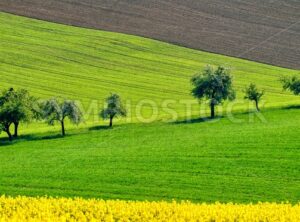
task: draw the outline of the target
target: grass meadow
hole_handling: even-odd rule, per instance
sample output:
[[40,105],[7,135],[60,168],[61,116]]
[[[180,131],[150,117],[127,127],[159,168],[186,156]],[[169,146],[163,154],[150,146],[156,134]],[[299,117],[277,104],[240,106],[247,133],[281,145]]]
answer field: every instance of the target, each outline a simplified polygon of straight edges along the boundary
[[[78,100],[87,111],[91,104],[97,104],[87,117],[86,122],[78,127],[67,128],[67,135],[64,139],[59,134],[59,127],[53,128],[37,123],[21,126],[21,138],[10,143],[4,138],[0,138],[0,194],[12,196],[24,195],[29,196],[52,196],[136,200],[189,200],[193,202],[228,202],[245,203],[263,201],[281,202],[288,201],[295,203],[300,200],[300,149],[299,142],[300,109],[295,105],[300,103],[300,98],[282,90],[279,80],[281,76],[299,75],[299,71],[286,69],[239,59],[198,51],[135,36],[74,27],[57,24],[0,13],[0,89],[11,87],[28,89],[32,94],[43,99],[55,96]],[[200,110],[197,103],[191,110],[191,121],[186,122],[187,114],[186,107],[180,102],[192,100],[190,78],[196,73],[200,71],[208,64],[231,67],[239,102],[232,108],[234,119],[222,114],[216,122],[198,118],[202,111],[205,118],[206,106]],[[143,124],[138,121],[138,112],[132,109],[132,119],[109,129],[97,117],[104,99],[111,92],[116,92],[134,107],[146,100],[154,103],[158,110],[157,116],[152,123]],[[243,89],[252,82],[266,91],[262,114],[253,113],[253,104],[243,101]],[[167,100],[175,101],[171,106],[178,118],[169,122],[161,121],[169,118],[170,113],[164,111],[161,106]],[[153,109],[145,104],[139,115],[152,116]]]
[[[166,100],[174,100],[168,106],[178,113],[179,118],[186,118],[186,101],[198,102],[192,98],[190,79],[193,75],[201,71],[207,64],[216,65],[223,65],[231,68],[239,103],[234,105],[233,110],[245,111],[249,109],[249,104],[243,100],[243,89],[252,82],[267,92],[263,102],[265,107],[279,107],[300,103],[300,98],[283,91],[279,78],[283,76],[299,75],[298,71],[271,66],[248,61],[180,47],[169,44],[134,36],[67,26],[16,16],[0,12],[0,74],[1,80],[0,85],[2,89],[11,87],[28,89],[31,93],[41,98],[46,98],[57,96],[80,101],[84,110],[88,111],[96,102],[101,107],[105,98],[112,92],[118,93],[132,108],[132,122],[139,122],[137,118],[140,114],[146,118],[151,116],[153,111],[152,104],[159,108],[156,120],[168,119],[171,115],[162,108]],[[95,118],[100,110],[92,110],[86,121],[95,123]],[[192,115],[199,115],[199,107],[195,104],[191,111]],[[139,105],[143,107],[137,111],[136,107]],[[206,106],[202,109],[207,111]]]
[[240,122],[233,122],[225,117],[213,122],[196,119],[189,123],[184,122],[141,124],[123,124],[110,129],[103,127],[77,130],[73,130],[67,137],[63,138],[52,133],[35,134],[24,136],[19,140],[9,144],[0,146],[0,193],[15,196],[19,195],[36,196],[48,195],[92,198],[142,200],[189,200],[195,202],[244,202],[273,201],[277,202],[288,201],[295,203],[300,199],[299,173],[300,169],[299,157],[300,110],[296,108],[268,110],[262,113],[266,121],[262,121],[254,114],[239,114],[234,117]]

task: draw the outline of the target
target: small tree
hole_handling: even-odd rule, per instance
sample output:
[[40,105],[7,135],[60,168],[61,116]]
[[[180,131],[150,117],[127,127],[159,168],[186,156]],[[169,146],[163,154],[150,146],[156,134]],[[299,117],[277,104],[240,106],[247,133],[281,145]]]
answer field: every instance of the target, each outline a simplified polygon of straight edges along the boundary
[[259,102],[264,94],[264,91],[259,91],[256,86],[255,84],[251,83],[247,88],[246,86],[245,93],[245,97],[243,98],[250,100],[250,101],[254,101],[256,106],[257,111],[260,111],[259,106]]
[[203,99],[208,99],[209,101],[211,112],[211,118],[215,118],[215,106],[221,104],[225,100],[235,100],[235,92],[232,87],[232,78],[229,70],[225,68],[220,66],[216,69],[214,69],[210,66],[207,66],[202,73],[192,77],[191,81],[194,87],[192,90],[192,93],[194,97],[200,100]]
[[283,84],[283,88],[284,90],[288,90],[292,92],[296,95],[300,95],[300,79],[295,76],[289,78],[285,77],[287,78],[282,78],[281,81]]
[[34,104],[36,103],[36,99],[30,95],[28,91],[24,89],[16,90],[12,89],[11,87],[8,91],[4,91],[1,96],[0,100],[0,104],[9,104],[10,110],[10,114],[12,118],[12,122],[14,125],[14,137],[18,137],[18,129],[20,122],[30,122],[35,117]]
[[109,125],[111,128],[113,124],[113,119],[120,116],[125,117],[126,115],[126,110],[123,105],[119,96],[120,95],[114,94],[113,94],[106,99],[107,107],[101,111],[100,116],[104,119],[108,119],[110,120]]
[[61,128],[62,136],[65,136],[65,119],[68,117],[70,121],[74,124],[79,124],[82,120],[82,113],[79,108],[75,103],[75,102],[70,100],[58,101],[58,99],[54,98],[52,98],[44,103],[43,108],[43,118],[47,121],[49,125],[54,125],[56,121],[60,123],[61,124]]

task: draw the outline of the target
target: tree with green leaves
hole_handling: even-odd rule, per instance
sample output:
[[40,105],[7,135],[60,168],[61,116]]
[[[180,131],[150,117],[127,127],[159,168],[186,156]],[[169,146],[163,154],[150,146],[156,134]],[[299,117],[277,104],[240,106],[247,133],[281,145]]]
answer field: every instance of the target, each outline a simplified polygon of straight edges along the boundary
[[257,111],[260,111],[259,105],[259,101],[260,101],[262,97],[265,93],[263,90],[261,91],[257,88],[255,84],[251,83],[247,88],[246,86],[245,92],[245,96],[244,98],[255,102],[255,104]]
[[37,100],[35,97],[31,96],[30,95],[28,91],[24,89],[14,90],[12,87],[8,90],[3,92],[0,98],[0,104],[10,104],[7,107],[9,106],[11,119],[14,126],[14,137],[18,137],[18,128],[21,122],[31,122],[36,116],[36,111],[34,108]]
[[292,92],[296,95],[300,95],[300,78],[299,78],[295,76],[291,77],[285,77],[281,79],[281,81],[283,84],[283,88],[284,90],[288,90]]
[[81,111],[74,101],[68,100],[59,101],[56,97],[51,99],[44,102],[43,107],[42,115],[49,125],[54,125],[56,121],[57,123],[58,121],[61,125],[61,130],[62,136],[65,136],[65,119],[67,118],[74,124],[79,124],[83,120]]
[[192,95],[196,98],[200,100],[205,99],[209,100],[209,103],[211,111],[211,118],[215,118],[215,106],[222,104],[223,101],[227,100],[231,101],[235,99],[235,92],[232,86],[232,78],[230,74],[230,70],[220,66],[215,69],[211,66],[207,66],[202,73],[194,76],[191,80],[192,84],[194,87],[192,90]]
[[2,131],[6,132],[10,141],[14,140],[13,139],[13,137],[10,131],[10,127],[13,123],[13,118],[11,110],[13,109],[12,104],[13,103],[2,103],[0,107],[0,125],[1,131]]
[[126,115],[126,110],[122,103],[119,95],[115,94],[111,94],[111,96],[110,96],[106,99],[107,107],[103,109],[100,113],[100,116],[104,119],[108,119],[110,120],[109,125],[111,128],[113,125],[113,119],[116,117],[125,117]]

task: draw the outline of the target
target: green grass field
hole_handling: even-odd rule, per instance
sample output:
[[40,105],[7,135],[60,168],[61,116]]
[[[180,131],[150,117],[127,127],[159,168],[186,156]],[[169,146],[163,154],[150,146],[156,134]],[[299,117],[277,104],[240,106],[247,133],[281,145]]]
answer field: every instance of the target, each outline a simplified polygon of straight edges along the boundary
[[0,193],[8,195],[27,195],[34,196],[38,195],[95,197],[109,199],[153,200],[172,199],[189,200],[197,202],[204,201],[212,202],[217,201],[227,202],[286,201],[297,202],[300,198],[300,164],[299,139],[300,109],[276,109],[263,112],[266,121],[262,122],[257,117],[253,118],[247,114],[241,114],[234,116],[244,122],[235,124],[225,117],[216,122],[206,122],[196,121],[189,123],[124,124],[109,130],[104,128],[74,131],[67,138],[60,138],[51,133],[35,135],[28,135],[10,145],[0,146]]
[[[190,93],[191,88],[190,77],[199,72],[208,64],[217,65],[223,65],[231,68],[235,87],[238,92],[238,97],[240,101],[243,97],[242,89],[251,82],[266,90],[265,106],[270,107],[296,104],[300,102],[300,98],[283,91],[279,79],[282,75],[300,75],[297,71],[280,68],[239,59],[193,50],[139,37],[108,32],[85,29],[56,24],[0,13],[0,88],[17,87],[26,88],[35,95],[44,98],[59,96],[79,100],[83,103],[84,109],[88,109],[94,99],[103,104],[103,99],[111,92],[119,93],[124,100],[130,100],[134,122],[137,115],[134,107],[142,100],[152,100],[159,106],[157,119],[167,118],[171,116],[161,108],[162,102],[169,98],[177,101],[170,106],[176,110],[181,118],[186,116],[186,108],[179,101],[193,99]],[[245,102],[240,103],[233,107],[237,110],[248,110],[249,103]],[[141,112],[146,117],[151,115],[152,110],[146,104]],[[192,110],[193,115],[198,115],[199,108],[196,104]],[[91,121],[98,112],[97,109],[87,118]]]
[[[39,123],[27,125],[22,124],[20,139],[10,143],[4,138],[0,138],[0,194],[10,195],[49,196],[76,196],[112,199],[153,200],[171,199],[216,202],[284,201],[297,202],[300,198],[300,151],[299,142],[300,108],[286,108],[300,103],[300,98],[282,90],[279,80],[281,76],[299,75],[299,71],[286,69],[184,48],[148,39],[128,35],[66,26],[0,13],[0,88],[4,89],[9,87],[26,88],[33,94],[42,98],[60,96],[81,101],[86,111],[91,104],[95,105],[87,122],[77,128],[67,127],[68,136],[62,139],[58,134],[59,128],[50,128]],[[195,120],[189,123],[182,121],[167,123],[159,120],[170,118],[169,114],[161,108],[162,102],[171,99],[177,101],[171,106],[179,115],[179,119],[185,119],[187,115],[186,108],[180,102],[192,99],[190,77],[204,68],[206,64],[223,65],[231,67],[239,103],[233,107],[235,117],[243,122],[235,122],[223,113],[224,117],[215,122],[195,119],[200,114],[199,105],[193,106],[191,114]],[[138,124],[137,112],[131,109],[132,117],[131,124],[121,124],[109,130],[96,118],[104,98],[111,92],[118,93],[134,107],[142,100],[151,100],[158,105],[158,116],[152,124]],[[242,89],[251,82],[266,90],[263,113],[265,121],[261,121],[249,108],[249,103],[243,100]],[[151,116],[152,111],[148,106],[142,110],[142,115]]]

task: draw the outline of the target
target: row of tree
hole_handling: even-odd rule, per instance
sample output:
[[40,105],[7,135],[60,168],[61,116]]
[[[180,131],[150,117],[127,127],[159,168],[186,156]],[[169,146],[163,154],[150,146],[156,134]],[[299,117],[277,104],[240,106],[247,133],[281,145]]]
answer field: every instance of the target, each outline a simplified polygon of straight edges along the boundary
[[[2,131],[6,132],[10,141],[18,137],[18,129],[21,122],[28,122],[45,120],[50,125],[54,125],[57,121],[61,126],[61,132],[62,136],[65,136],[65,120],[68,118],[72,124],[78,124],[83,121],[83,116],[81,111],[75,101],[69,100],[64,100],[53,98],[45,101],[41,101],[30,95],[28,91],[23,89],[17,90],[12,88],[6,91],[3,91],[0,97],[0,132]],[[112,127],[113,119],[118,116],[126,116],[126,111],[123,105],[120,98],[117,94],[113,94],[106,99],[107,105],[99,114],[103,119],[109,119],[109,126]],[[11,126],[14,125],[14,134],[11,133]]]
[[[233,101],[236,97],[236,93],[233,87],[232,81],[232,77],[230,74],[230,70],[220,66],[216,69],[210,66],[207,66],[202,73],[195,75],[191,80],[193,86],[192,93],[194,97],[200,100],[204,99],[209,100],[209,102],[211,113],[211,118],[215,118],[215,106],[223,103],[223,101],[228,100]],[[256,106],[257,111],[259,111],[259,102],[265,93],[263,90],[259,90],[253,82],[244,90],[245,96],[244,98],[254,102]],[[288,90],[292,92],[296,95],[300,95],[300,79],[294,76],[290,78],[286,77],[280,79],[283,85],[284,90]]]
[[[18,137],[18,129],[21,122],[27,122],[44,120],[51,125],[55,124],[55,122],[59,122],[61,126],[61,134],[65,137],[65,119],[69,119],[71,123],[78,124],[83,121],[83,116],[81,111],[75,101],[69,100],[64,100],[53,98],[42,102],[36,98],[30,95],[28,91],[23,89],[17,90],[11,89],[2,92],[0,96],[0,133],[2,131],[6,132],[10,141]],[[234,100],[237,96],[232,84],[232,77],[230,74],[230,70],[220,66],[215,69],[211,66],[207,66],[202,73],[194,76],[191,80],[194,87],[192,91],[193,96],[198,99],[201,100],[205,99],[209,101],[211,112],[211,118],[215,118],[215,107],[227,100]],[[117,94],[111,94],[106,100],[107,106],[98,114],[104,119],[109,119],[109,126],[112,127],[114,118],[120,116],[126,116],[126,110],[123,105],[120,98]],[[252,82],[245,90],[245,96],[244,98],[255,102],[256,108],[259,112],[259,103],[265,92],[260,90]],[[300,95],[300,80],[296,77],[292,77],[290,78],[282,78],[281,81],[285,90],[290,90],[296,95]],[[12,134],[10,130],[12,124],[14,127],[14,133]]]

